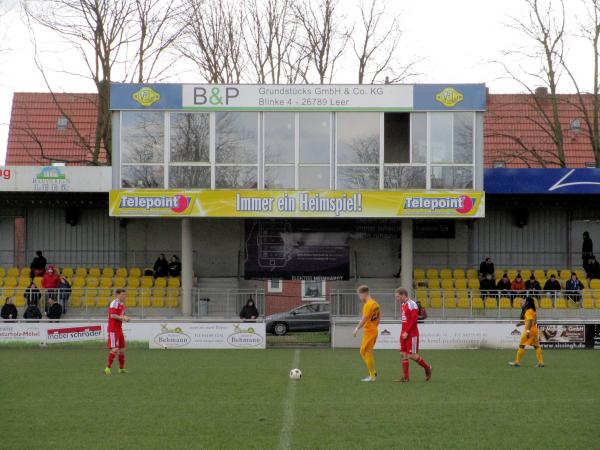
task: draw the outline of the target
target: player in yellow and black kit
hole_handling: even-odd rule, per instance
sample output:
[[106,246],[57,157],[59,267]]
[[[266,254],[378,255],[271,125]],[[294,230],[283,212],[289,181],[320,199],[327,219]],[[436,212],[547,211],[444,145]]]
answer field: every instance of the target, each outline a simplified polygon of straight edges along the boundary
[[542,352],[539,342],[539,336],[537,322],[537,316],[534,298],[530,296],[523,300],[521,317],[524,321],[525,328],[522,334],[518,351],[517,350],[515,361],[508,364],[514,367],[520,367],[520,362],[525,350],[525,346],[532,346],[535,350],[538,363],[537,367],[544,367]]
[[369,376],[363,379],[364,382],[371,382],[377,380],[377,373],[375,367],[375,363],[373,351],[378,335],[378,327],[381,315],[379,305],[370,295],[368,286],[363,285],[358,288],[357,292],[363,305],[362,317],[361,320],[354,330],[353,335],[356,336],[360,328],[364,328],[364,332],[360,350],[360,354],[369,372]]

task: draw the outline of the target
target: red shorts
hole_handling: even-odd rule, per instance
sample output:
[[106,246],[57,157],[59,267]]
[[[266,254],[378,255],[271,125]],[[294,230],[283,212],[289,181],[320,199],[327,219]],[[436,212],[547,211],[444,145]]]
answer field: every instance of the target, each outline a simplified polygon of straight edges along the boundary
[[404,353],[411,354],[417,354],[419,351],[419,335],[410,335],[405,339],[400,338],[400,351]]
[[108,349],[117,348],[121,349],[125,348],[125,342],[124,335],[122,331],[123,330],[117,330],[115,331],[108,331]]

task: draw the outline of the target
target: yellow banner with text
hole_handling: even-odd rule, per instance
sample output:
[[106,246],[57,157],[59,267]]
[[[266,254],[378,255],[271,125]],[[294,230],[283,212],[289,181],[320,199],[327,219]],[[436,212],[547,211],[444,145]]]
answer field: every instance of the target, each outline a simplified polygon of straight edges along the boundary
[[328,218],[479,218],[485,216],[485,193],[475,191],[352,191],[234,190],[172,190],[135,189],[110,191],[109,215],[120,217],[196,217],[249,218],[272,217]]

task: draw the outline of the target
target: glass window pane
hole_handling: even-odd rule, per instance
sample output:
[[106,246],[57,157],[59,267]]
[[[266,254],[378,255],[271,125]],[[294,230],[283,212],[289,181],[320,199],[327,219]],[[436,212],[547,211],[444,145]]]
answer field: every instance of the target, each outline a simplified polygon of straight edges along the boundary
[[121,162],[163,162],[164,148],[164,112],[142,111],[122,111],[121,134]]
[[430,113],[430,134],[431,154],[432,162],[445,163],[452,163],[452,113],[443,113]]
[[384,120],[385,124],[384,128],[385,132],[384,159],[385,163],[410,163],[410,115],[407,113],[384,113]]
[[211,184],[210,167],[200,166],[171,166],[169,169],[169,188],[210,188]]
[[135,166],[121,166],[121,186],[124,188],[164,188],[164,170],[163,166],[134,165]]
[[264,182],[264,189],[294,189],[295,185],[295,170],[294,166],[286,167],[276,166],[278,167],[265,167]]
[[473,168],[468,166],[462,167],[435,166],[431,168],[431,187],[434,189],[472,189],[473,185]]
[[412,163],[427,163],[427,113],[412,113],[411,117],[412,150]]
[[469,112],[454,112],[454,163],[458,163],[469,164],[473,162],[473,113]]
[[405,166],[401,167],[384,167],[384,189],[405,189],[407,188],[426,189],[426,167],[410,167]]
[[209,162],[210,115],[205,113],[170,113],[170,157],[172,162]]
[[294,163],[295,157],[295,117],[294,113],[280,112],[264,112],[264,140],[265,162],[268,164],[279,164]]
[[220,167],[216,167],[216,188],[230,188],[253,189],[257,188],[257,167],[223,166]]
[[347,113],[337,113],[337,140],[338,162],[343,163],[374,164],[379,163],[380,131],[380,113],[357,113],[349,112]]
[[338,167],[337,178],[337,189],[379,189],[379,167]]
[[304,166],[299,168],[299,189],[330,189],[330,166],[320,167],[316,167]]
[[257,113],[251,112],[215,112],[216,124],[216,163],[244,163],[253,164],[257,163],[257,154],[258,118]]
[[301,163],[330,163],[330,113],[314,113],[299,113],[299,158]]

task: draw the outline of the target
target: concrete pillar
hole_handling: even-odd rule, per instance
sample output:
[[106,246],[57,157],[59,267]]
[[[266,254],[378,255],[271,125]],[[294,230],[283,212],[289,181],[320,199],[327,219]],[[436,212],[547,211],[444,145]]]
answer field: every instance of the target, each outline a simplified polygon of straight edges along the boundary
[[182,274],[182,312],[184,316],[192,316],[192,299],[193,277],[193,259],[192,236],[192,232],[191,219],[187,218],[183,218],[181,221],[181,252]]
[[401,228],[401,282],[402,286],[408,289],[412,289],[413,275],[413,223],[412,219],[402,219]]

